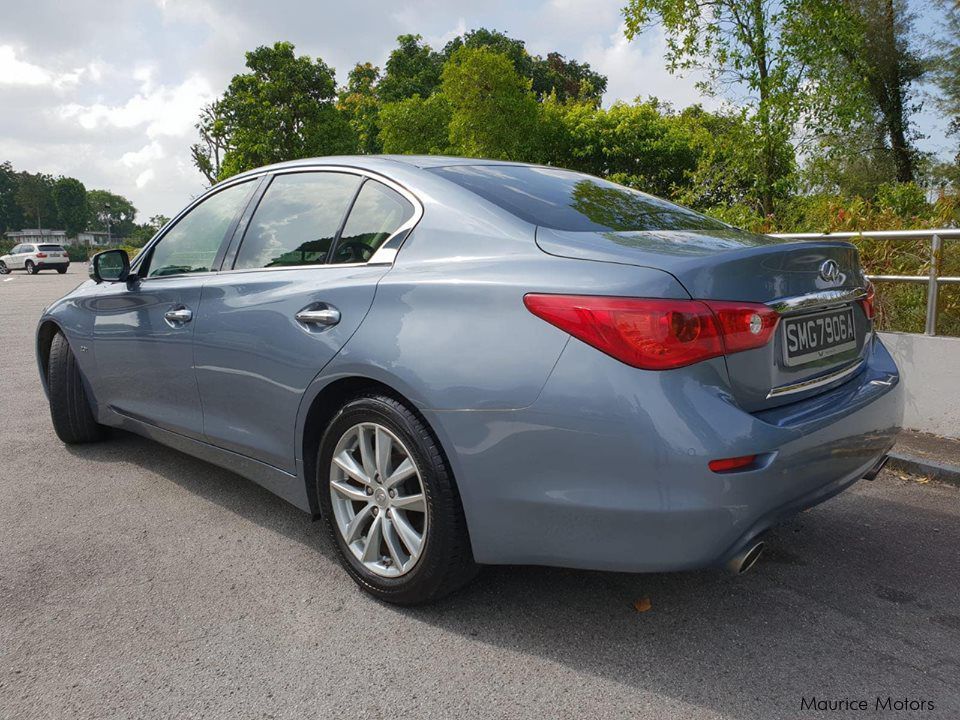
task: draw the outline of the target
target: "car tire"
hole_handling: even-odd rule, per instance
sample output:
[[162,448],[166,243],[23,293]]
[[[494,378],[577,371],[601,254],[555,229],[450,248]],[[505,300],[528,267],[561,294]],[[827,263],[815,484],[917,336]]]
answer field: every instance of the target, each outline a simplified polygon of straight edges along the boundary
[[[380,600],[399,605],[413,605],[431,602],[460,588],[476,576],[478,569],[473,559],[463,509],[453,475],[437,441],[422,419],[403,403],[388,395],[373,393],[349,400],[328,424],[320,443],[316,475],[317,495],[332,543],[337,547],[342,565],[359,586]],[[385,429],[392,440],[386,444],[394,450],[393,460],[386,460],[394,469],[393,478],[401,475],[397,458],[404,457],[411,460],[416,474],[388,493],[396,500],[384,500],[379,536],[371,530],[379,509],[373,501],[390,485],[376,473],[376,480],[363,483],[354,479],[356,489],[374,495],[368,499],[349,500],[338,494],[335,512],[332,481],[346,476],[333,461],[335,451],[360,455],[358,427],[375,434]],[[374,514],[364,537],[349,545],[345,536],[347,529],[344,514],[355,518],[368,509]],[[423,513],[420,548],[414,560],[413,553],[397,562],[391,562],[390,557],[404,556],[410,545],[406,543],[410,528],[417,513]],[[368,545],[373,537],[379,538],[371,555],[381,556],[383,560],[372,563],[357,556],[356,546],[363,540]],[[400,502],[416,497],[416,484],[411,491],[411,483],[419,483],[424,508],[409,511],[400,508]],[[352,431],[357,440],[351,452],[348,439]],[[383,576],[391,567],[397,568],[398,576]],[[365,467],[354,467],[368,477]],[[388,536],[393,537],[393,545],[388,545]],[[402,569],[412,559],[411,568]],[[378,472],[382,464],[376,459]],[[376,569],[378,563],[388,567]]]
[[10,274],[9,273],[9,269],[3,261],[0,261],[0,275]]
[[58,331],[54,337],[51,345],[48,363],[47,380],[50,410],[53,424],[56,434],[64,443],[71,444],[94,442],[102,439],[107,429],[98,423],[94,418],[76,359],[64,335]]
[[36,275],[39,271],[31,260],[26,260],[24,266],[24,268],[27,274],[31,274]]
[[57,271],[60,274],[64,274],[67,272],[67,268],[65,267],[59,267],[58,266]]

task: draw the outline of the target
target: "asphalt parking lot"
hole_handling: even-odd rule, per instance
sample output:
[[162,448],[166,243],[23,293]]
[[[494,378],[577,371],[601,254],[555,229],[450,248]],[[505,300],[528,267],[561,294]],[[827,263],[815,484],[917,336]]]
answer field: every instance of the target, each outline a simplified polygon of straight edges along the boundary
[[[768,553],[753,573],[738,579],[715,572],[638,576],[533,568],[489,568],[465,591],[432,608],[400,609],[380,604],[361,593],[340,569],[320,524],[238,476],[129,434],[92,446],[64,447],[53,434],[33,357],[33,328],[43,307],[84,279],[78,263],[66,274],[0,275],[0,718],[460,718],[630,718],[960,717],[960,489],[884,473],[773,532]],[[832,712],[802,709],[801,700],[810,698],[868,700],[869,711]],[[875,698],[932,702],[933,711],[875,710]],[[651,610],[639,614],[633,603],[649,597]]]

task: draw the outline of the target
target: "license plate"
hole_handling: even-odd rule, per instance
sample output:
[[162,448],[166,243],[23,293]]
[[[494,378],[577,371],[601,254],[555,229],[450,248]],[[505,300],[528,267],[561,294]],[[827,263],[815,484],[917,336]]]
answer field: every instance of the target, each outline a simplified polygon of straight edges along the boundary
[[853,308],[848,307],[839,309],[820,312],[793,318],[783,318],[784,359],[786,365],[799,365],[856,348],[857,344]]

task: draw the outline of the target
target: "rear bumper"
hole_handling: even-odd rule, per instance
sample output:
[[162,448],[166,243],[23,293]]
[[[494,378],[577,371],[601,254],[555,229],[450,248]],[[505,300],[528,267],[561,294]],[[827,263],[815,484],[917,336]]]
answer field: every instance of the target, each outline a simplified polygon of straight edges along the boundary
[[[864,476],[893,445],[902,417],[903,401],[898,370],[884,346],[875,340],[863,372],[832,391],[776,410],[753,414],[741,410],[726,393],[722,360],[657,374],[632,369],[572,339],[537,401],[526,409],[507,412],[434,412],[427,415],[447,447],[461,491],[476,559],[484,563],[539,564],[621,571],[665,571],[718,565],[753,537],[792,514],[830,498]],[[706,467],[710,459],[765,453],[762,466],[746,472],[715,474]]]
[[61,261],[56,260],[36,261],[35,265],[38,270],[49,269],[54,269],[67,267],[71,264],[68,258]]

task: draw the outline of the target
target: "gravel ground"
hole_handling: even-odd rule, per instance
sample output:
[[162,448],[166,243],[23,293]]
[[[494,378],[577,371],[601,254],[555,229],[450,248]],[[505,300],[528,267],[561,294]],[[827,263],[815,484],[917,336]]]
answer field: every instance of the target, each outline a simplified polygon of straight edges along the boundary
[[[436,606],[409,610],[382,605],[361,593],[339,567],[319,523],[236,475],[132,435],[118,434],[103,444],[68,448],[59,443],[52,430],[33,358],[33,331],[42,307],[80,282],[84,268],[75,264],[67,275],[0,275],[0,666],[0,718],[379,717],[592,718],[788,718],[821,716],[960,717],[960,490],[884,472],[774,532],[769,551],[752,574],[734,579],[715,571],[639,576],[514,567],[487,568],[471,587]],[[870,710],[847,712],[802,710],[801,699],[866,699]],[[935,708],[916,712],[875,711],[876,698],[921,701]],[[633,604],[648,597],[652,609],[640,614]]]

